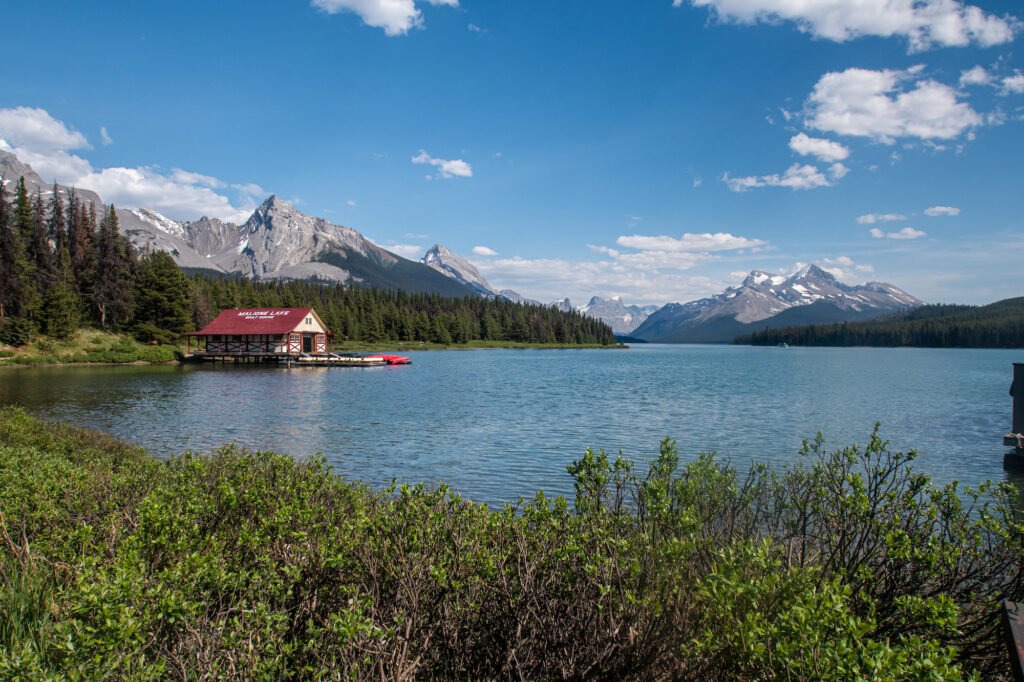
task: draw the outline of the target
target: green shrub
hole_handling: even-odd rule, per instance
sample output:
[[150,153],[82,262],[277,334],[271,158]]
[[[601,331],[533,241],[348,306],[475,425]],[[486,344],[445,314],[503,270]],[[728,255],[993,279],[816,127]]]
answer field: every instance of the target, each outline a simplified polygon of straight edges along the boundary
[[381,492],[342,480],[322,461],[224,447],[209,455],[186,454],[163,463],[106,436],[38,422],[21,410],[0,409],[0,507],[11,541],[1,541],[0,677],[307,679],[806,679],[940,680],[1009,673],[998,636],[997,599],[1019,597],[1023,529],[1014,521],[1003,486],[961,493],[953,486],[935,489],[908,468],[912,455],[893,453],[874,435],[868,447],[825,452],[819,442],[807,444],[808,464],[777,471],[755,466],[744,477],[708,454],[680,469],[675,445],[665,440],[655,461],[641,472],[630,461],[589,450],[569,468],[577,489],[573,502],[542,495],[492,511],[441,488],[393,484]]

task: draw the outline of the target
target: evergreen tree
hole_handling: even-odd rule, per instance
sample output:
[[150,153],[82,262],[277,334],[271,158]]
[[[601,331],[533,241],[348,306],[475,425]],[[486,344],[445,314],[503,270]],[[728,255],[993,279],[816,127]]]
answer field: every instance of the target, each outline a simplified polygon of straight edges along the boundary
[[129,266],[126,249],[130,249],[118,232],[118,220],[112,204],[100,226],[97,248],[97,265],[95,286],[93,296],[99,315],[100,327],[105,330],[108,324],[115,327],[126,318],[132,307],[132,297]]
[[43,204],[41,196],[37,191],[32,211],[33,236],[28,245],[28,259],[34,267],[34,276],[36,290],[43,296],[54,282],[53,259],[48,238]]
[[148,340],[169,341],[193,329],[191,312],[192,298],[190,283],[169,254],[163,251],[156,251],[149,254],[140,261],[137,283],[135,315],[137,332]]
[[52,337],[62,339],[70,338],[78,328],[80,319],[78,298],[68,276],[64,274],[57,283],[50,287],[44,299],[40,319],[41,327],[44,333]]
[[63,202],[61,198],[58,185],[54,183],[49,209],[49,216],[47,224],[48,239],[54,243],[54,259],[58,265],[62,259],[62,253],[67,250],[67,236]]
[[5,193],[0,183],[0,318],[24,318],[27,312],[24,271],[26,266],[23,243],[17,230]]

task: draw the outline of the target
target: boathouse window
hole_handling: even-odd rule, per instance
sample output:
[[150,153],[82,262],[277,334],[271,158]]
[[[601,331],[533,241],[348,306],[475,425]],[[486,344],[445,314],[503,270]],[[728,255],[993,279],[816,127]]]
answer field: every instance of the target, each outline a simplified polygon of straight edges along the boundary
[[308,325],[312,325],[313,321],[313,318],[311,317],[307,317],[305,321],[306,324]]

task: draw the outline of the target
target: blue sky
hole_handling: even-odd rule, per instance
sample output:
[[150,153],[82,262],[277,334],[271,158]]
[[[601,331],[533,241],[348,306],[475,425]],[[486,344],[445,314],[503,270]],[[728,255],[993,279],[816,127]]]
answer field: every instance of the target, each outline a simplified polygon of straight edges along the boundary
[[0,147],[13,150],[46,178],[91,188],[121,207],[146,206],[178,220],[210,215],[240,221],[271,192],[305,211],[351,227],[408,258],[437,242],[469,258],[493,284],[543,301],[619,295],[628,303],[688,301],[736,284],[752,268],[785,273],[814,261],[848,282],[888,281],[929,302],[983,303],[1024,293],[1024,170],[1023,9],[1012,1],[902,0],[582,0],[491,2],[472,0],[323,0],[287,2],[76,3],[39,1],[5,6],[5,63],[0,88]]

